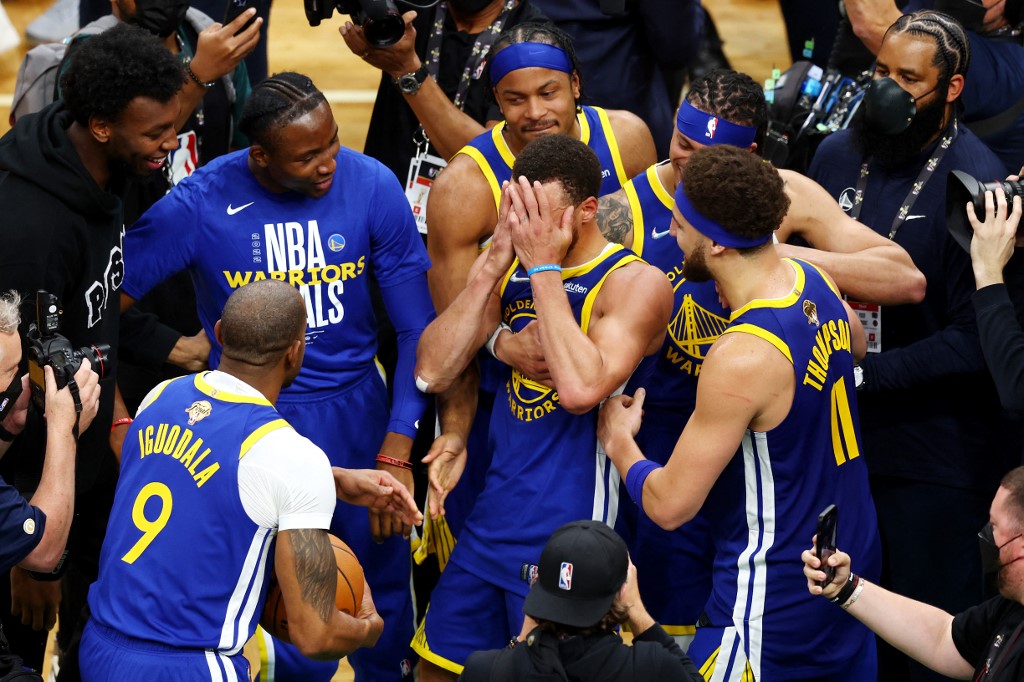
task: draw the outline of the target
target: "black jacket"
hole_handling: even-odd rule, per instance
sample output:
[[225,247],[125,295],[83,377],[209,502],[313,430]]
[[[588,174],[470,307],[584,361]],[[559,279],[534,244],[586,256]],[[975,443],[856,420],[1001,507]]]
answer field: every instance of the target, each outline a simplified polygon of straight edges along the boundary
[[466,682],[647,682],[703,682],[702,678],[690,660],[660,625],[656,624],[634,639],[633,646],[626,645],[615,633],[559,640],[553,635],[536,629],[514,648],[472,653],[459,680]]
[[[62,332],[76,348],[103,343],[111,346],[98,414],[90,428],[81,437],[78,450],[76,486],[79,493],[90,487],[101,471],[113,472],[114,461],[108,443],[114,394],[112,378],[117,356],[119,317],[119,291],[123,277],[122,243],[123,225],[117,179],[106,190],[98,186],[81,161],[66,131],[73,121],[59,101],[36,114],[23,116],[0,142],[0,291],[16,289],[28,298],[22,312],[22,331],[34,318],[34,293],[41,288],[60,297],[64,311]],[[45,445],[45,425],[36,414],[3,459],[7,479],[23,490],[31,490],[38,479]]]

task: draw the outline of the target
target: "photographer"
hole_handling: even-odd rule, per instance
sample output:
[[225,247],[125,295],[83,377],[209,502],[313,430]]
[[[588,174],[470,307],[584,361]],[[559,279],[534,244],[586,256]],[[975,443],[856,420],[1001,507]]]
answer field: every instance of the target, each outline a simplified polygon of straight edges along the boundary
[[[66,544],[73,510],[76,443],[73,430],[76,425],[80,433],[88,428],[97,410],[100,391],[97,375],[84,360],[73,378],[78,386],[78,396],[74,399],[68,386],[57,391],[52,368],[45,366],[47,447],[42,477],[30,501],[26,501],[16,489],[0,478],[0,573],[17,564],[28,570],[48,572],[57,564]],[[18,370],[21,359],[21,341],[18,334],[20,297],[14,290],[0,295],[0,385],[8,385],[0,400],[0,457],[25,427],[30,395],[27,376],[19,376]],[[82,412],[76,413],[76,399]]]
[[[953,615],[946,611],[886,590],[853,574],[850,556],[839,550],[825,561],[835,569],[834,579],[823,588],[819,584],[827,579],[814,547],[801,553],[810,594],[824,596],[872,629],[877,635],[922,664],[949,677],[988,682],[1009,682],[1024,679],[1024,641],[1020,637],[1024,624],[1024,543],[1024,468],[1017,467],[1004,476],[991,504],[988,521],[978,534],[981,559],[987,573],[995,576],[1000,595]],[[844,617],[836,610],[836,619]]]
[[[1017,231],[1022,212],[1020,195],[1013,196],[1012,209],[1009,213],[1005,192],[1000,188],[995,192],[985,191],[985,213],[982,220],[977,214],[973,203],[967,203],[967,216],[975,232],[970,245],[971,258],[977,289],[973,296],[982,350],[998,391],[1001,403],[1007,410],[1024,411],[1024,333],[1016,307],[1024,305],[1024,300],[1014,301],[1011,286],[1015,289],[1018,299],[1024,298],[1021,277],[1024,272],[1019,259],[1011,267],[1006,266],[1013,258],[1015,247],[1024,244]],[[1007,180],[1016,181],[1018,176],[1010,176]],[[1009,287],[1005,278],[1012,280]]]

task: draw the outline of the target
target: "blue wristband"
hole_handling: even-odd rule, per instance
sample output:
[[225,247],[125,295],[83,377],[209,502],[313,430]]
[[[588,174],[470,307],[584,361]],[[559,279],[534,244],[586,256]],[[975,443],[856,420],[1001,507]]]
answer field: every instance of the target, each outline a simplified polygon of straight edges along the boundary
[[527,272],[528,277],[532,277],[533,275],[541,272],[552,271],[562,272],[561,266],[557,264],[541,264],[528,269]]
[[628,493],[631,499],[643,510],[642,498],[643,488],[647,478],[654,470],[662,468],[660,464],[650,460],[642,459],[633,464],[627,472],[625,484]]

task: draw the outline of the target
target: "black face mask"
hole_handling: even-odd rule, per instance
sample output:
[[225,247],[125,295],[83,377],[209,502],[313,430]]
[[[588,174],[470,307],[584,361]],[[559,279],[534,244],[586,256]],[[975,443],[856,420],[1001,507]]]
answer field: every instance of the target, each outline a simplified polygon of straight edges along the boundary
[[985,15],[987,11],[986,7],[977,0],[935,0],[934,10],[947,14],[958,20],[966,31],[978,32],[982,30]]
[[1020,537],[1024,534],[1019,534],[1008,540],[1001,545],[995,545],[993,529],[991,523],[987,523],[978,534],[979,542],[979,548],[981,555],[981,560],[983,571],[986,575],[996,574],[1008,564],[1000,564],[1000,553],[1001,549]]
[[20,376],[16,374],[8,388],[0,394],[0,421],[2,421],[11,411],[22,392],[22,380]]
[[448,5],[458,13],[462,15],[476,15],[493,2],[493,0],[449,0]]
[[137,0],[135,13],[126,22],[136,25],[161,38],[168,38],[182,23],[189,7],[189,0]]
[[895,168],[916,158],[929,142],[941,129],[945,112],[945,102],[941,97],[918,109],[917,102],[928,94],[944,87],[943,82],[920,97],[915,98],[904,90],[890,78],[873,80],[866,93],[860,111],[851,124],[858,147],[863,154],[871,157],[887,168]]

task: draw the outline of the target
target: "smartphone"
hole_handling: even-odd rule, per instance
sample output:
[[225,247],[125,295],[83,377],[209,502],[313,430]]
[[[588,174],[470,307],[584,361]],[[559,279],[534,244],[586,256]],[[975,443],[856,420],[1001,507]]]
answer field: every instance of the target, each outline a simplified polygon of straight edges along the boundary
[[821,562],[821,568],[826,574],[826,581],[819,581],[819,586],[824,587],[833,581],[835,574],[835,567],[826,565],[826,560],[836,552],[836,534],[838,515],[836,504],[831,504],[819,514],[817,522],[817,557]]
[[[228,0],[227,6],[223,22],[224,26],[228,24],[249,8],[258,5],[250,0]],[[258,16],[258,13],[245,23],[243,27],[238,30],[235,35],[249,28],[255,21]]]

